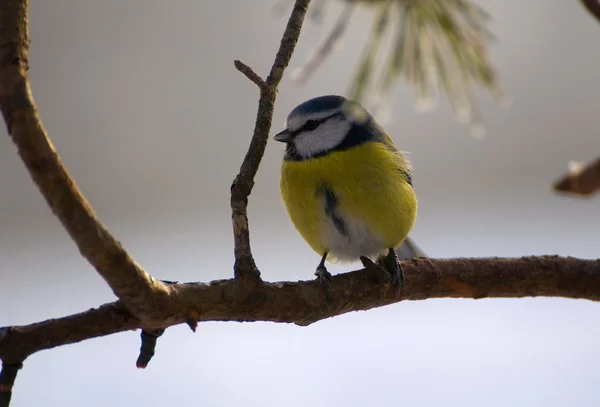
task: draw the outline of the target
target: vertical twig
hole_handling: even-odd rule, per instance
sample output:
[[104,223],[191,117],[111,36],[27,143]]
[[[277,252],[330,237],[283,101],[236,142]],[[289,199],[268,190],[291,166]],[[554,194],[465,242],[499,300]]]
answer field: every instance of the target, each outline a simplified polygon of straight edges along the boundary
[[231,186],[231,200],[235,261],[234,270],[236,279],[245,276],[255,279],[260,279],[260,274],[256,266],[251,252],[247,212],[248,198],[254,186],[254,178],[257,172],[265,150],[271,126],[274,107],[278,86],[285,70],[289,63],[298,40],[310,0],[296,0],[293,10],[289,19],[269,75],[265,82],[247,66],[239,61],[235,61],[235,66],[260,88],[260,96],[254,131],[248,150],[242,163],[239,172]]

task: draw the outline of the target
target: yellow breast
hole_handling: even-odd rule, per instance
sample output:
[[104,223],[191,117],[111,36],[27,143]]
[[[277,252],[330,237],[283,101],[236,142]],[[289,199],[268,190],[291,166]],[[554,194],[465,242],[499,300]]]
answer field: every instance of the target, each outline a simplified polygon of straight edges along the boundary
[[[355,260],[362,255],[369,256],[399,246],[413,227],[417,212],[417,201],[414,191],[402,172],[407,170],[407,164],[400,154],[389,149],[382,143],[368,142],[345,151],[334,151],[324,156],[300,161],[284,161],[282,166],[281,183],[281,194],[291,219],[297,229],[313,250],[321,255],[328,252],[340,260]],[[346,230],[335,227],[327,201],[320,192],[324,185],[331,190],[335,197],[336,213],[346,225]]]

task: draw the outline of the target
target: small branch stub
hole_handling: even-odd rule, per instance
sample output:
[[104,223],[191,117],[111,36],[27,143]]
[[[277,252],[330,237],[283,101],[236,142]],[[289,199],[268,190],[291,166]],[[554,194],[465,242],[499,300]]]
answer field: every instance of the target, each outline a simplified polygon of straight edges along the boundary
[[265,81],[257,74],[255,73],[253,69],[239,60],[234,60],[234,64],[237,70],[244,74],[247,78],[258,86],[262,90],[266,85]]
[[198,325],[198,320],[200,317],[199,313],[194,310],[189,313],[189,314],[185,321],[185,322],[192,331],[194,333],[196,332]]
[[4,362],[2,365],[2,369],[0,373],[0,407],[7,407],[9,406],[12,394],[12,389],[18,373],[21,368],[23,367],[22,363],[12,364]]
[[141,344],[140,353],[138,358],[136,362],[136,367],[140,369],[146,368],[148,364],[153,357],[155,353],[155,349],[158,338],[164,333],[165,329],[160,329],[162,330],[152,331],[142,330],[141,335]]

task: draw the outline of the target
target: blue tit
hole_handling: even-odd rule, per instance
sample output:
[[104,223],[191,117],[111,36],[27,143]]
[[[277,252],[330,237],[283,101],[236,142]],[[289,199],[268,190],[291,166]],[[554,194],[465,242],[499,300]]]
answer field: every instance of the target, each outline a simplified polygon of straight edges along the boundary
[[325,261],[355,261],[364,256],[371,259],[380,258],[392,276],[392,283],[398,283],[398,291],[402,287],[404,275],[395,250],[406,239],[414,224],[417,214],[417,198],[413,189],[410,163],[396,147],[382,126],[358,103],[335,94],[311,99],[297,106],[289,113],[284,130],[274,136],[275,140],[286,143],[280,181],[281,195],[293,224],[312,249],[322,257],[315,274],[325,284],[332,278],[325,265]]

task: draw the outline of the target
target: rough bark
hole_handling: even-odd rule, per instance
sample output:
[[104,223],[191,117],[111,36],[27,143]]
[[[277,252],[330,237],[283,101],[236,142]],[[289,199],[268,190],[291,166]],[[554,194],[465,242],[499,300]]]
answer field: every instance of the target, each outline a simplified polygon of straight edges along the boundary
[[170,284],[177,297],[165,311],[167,318],[160,324],[151,326],[133,316],[121,301],[108,304],[77,314],[30,325],[0,328],[0,358],[6,363],[19,363],[35,352],[96,337],[139,328],[157,329],[188,322],[191,317],[196,321],[270,321],[307,325],[323,319],[353,311],[366,310],[391,304],[404,300],[423,300],[433,298],[485,298],[560,297],[600,301],[600,260],[585,260],[568,257],[541,256],[517,258],[501,258],[413,259],[402,262],[407,280],[400,297],[396,298],[395,287],[391,286],[388,272],[372,264],[363,269],[334,276],[331,285],[331,296],[327,295],[316,281],[284,282],[261,282],[249,287],[236,279],[222,280],[205,283]]

